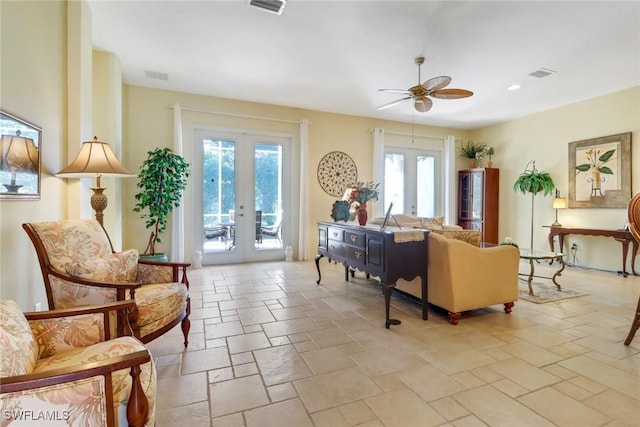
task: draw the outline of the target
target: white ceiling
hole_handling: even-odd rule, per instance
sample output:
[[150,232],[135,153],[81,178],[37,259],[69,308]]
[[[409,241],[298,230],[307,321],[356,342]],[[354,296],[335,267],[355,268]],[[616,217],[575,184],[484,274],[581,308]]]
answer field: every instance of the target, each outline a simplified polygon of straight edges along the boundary
[[[211,1],[135,1],[87,0],[92,11],[94,48],[115,53],[121,61],[124,82],[134,85],[301,108],[463,129],[477,128],[640,85],[640,1],[587,1],[325,1],[289,0],[281,17],[250,6],[247,0]],[[431,111],[415,114],[410,100],[381,112],[375,108],[400,96],[377,91],[381,88],[407,89],[419,82],[414,57],[425,56],[421,81],[440,75],[452,76],[451,88],[462,88],[475,92],[471,98],[455,100],[435,99]],[[527,76],[542,67],[557,72],[543,79]],[[168,74],[167,81],[146,78],[146,71]],[[517,92],[506,91],[514,82],[523,86]]]

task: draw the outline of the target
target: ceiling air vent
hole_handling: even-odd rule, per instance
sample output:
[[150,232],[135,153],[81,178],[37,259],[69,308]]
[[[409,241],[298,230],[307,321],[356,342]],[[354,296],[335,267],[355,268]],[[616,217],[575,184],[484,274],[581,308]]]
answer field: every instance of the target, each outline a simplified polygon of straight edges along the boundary
[[145,74],[147,78],[152,79],[156,79],[161,80],[168,81],[168,74],[166,73],[157,72],[153,71],[145,71]]
[[529,76],[539,78],[543,78],[555,73],[555,71],[543,68],[541,68],[531,73],[530,72]]
[[286,5],[286,0],[250,0],[249,4],[271,13],[278,14],[276,15],[281,15]]

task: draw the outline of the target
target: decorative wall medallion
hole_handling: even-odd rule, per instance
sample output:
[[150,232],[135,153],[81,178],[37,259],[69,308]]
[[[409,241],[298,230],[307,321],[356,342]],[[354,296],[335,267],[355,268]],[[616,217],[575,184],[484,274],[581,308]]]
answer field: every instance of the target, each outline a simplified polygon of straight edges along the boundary
[[321,187],[325,192],[333,196],[339,197],[343,196],[346,189],[355,185],[357,181],[357,168],[355,163],[351,157],[344,152],[334,151],[327,154],[320,160],[317,171],[318,180]]

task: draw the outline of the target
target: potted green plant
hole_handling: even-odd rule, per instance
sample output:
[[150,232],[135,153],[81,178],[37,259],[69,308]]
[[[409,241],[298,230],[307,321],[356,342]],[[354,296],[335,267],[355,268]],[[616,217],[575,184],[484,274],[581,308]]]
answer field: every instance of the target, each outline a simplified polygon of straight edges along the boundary
[[187,184],[187,179],[190,173],[190,167],[183,157],[174,153],[170,148],[157,148],[148,152],[146,160],[142,164],[138,177],[137,187],[140,191],[134,196],[137,202],[133,210],[141,213],[141,217],[146,220],[145,224],[147,229],[152,228],[151,234],[146,248],[143,255],[159,261],[168,261],[167,254],[156,254],[155,243],[161,243],[161,235],[166,229],[169,216],[175,207],[179,207],[182,194]]
[[476,163],[481,159],[486,149],[486,144],[476,143],[472,141],[467,141],[467,143],[459,148],[458,152],[460,157],[468,158],[469,166],[471,168],[475,167]]
[[536,194],[543,191],[543,196],[546,196],[552,193],[555,188],[555,185],[549,173],[539,171],[535,165],[535,160],[531,160],[527,165],[522,173],[518,177],[513,186],[514,191],[523,193],[524,194],[531,193],[531,224],[530,249],[533,250],[534,218],[534,199]]
[[530,192],[534,194],[534,195],[542,191],[544,196],[551,194],[555,188],[553,181],[549,173],[539,171],[535,165],[535,160],[529,162],[522,173],[518,177],[513,186],[514,191],[526,194]]

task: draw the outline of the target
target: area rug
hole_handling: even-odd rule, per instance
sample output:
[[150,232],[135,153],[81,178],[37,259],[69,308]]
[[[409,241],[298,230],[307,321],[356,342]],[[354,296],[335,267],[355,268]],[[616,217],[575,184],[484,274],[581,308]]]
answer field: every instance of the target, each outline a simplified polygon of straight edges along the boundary
[[534,281],[532,284],[534,296],[529,295],[529,290],[526,282],[522,283],[519,283],[519,298],[535,303],[540,304],[588,295],[588,293],[580,292],[564,288],[563,286],[560,292],[553,283],[548,284]]

